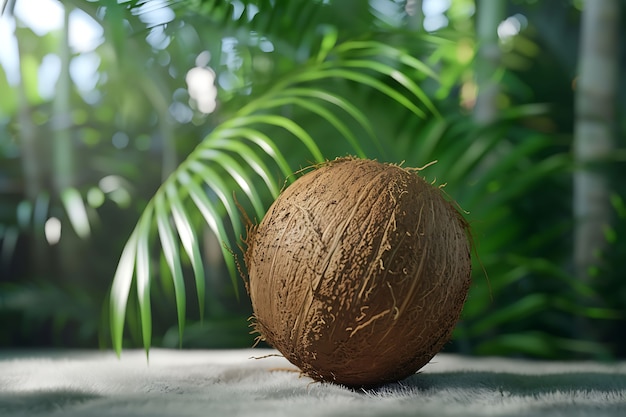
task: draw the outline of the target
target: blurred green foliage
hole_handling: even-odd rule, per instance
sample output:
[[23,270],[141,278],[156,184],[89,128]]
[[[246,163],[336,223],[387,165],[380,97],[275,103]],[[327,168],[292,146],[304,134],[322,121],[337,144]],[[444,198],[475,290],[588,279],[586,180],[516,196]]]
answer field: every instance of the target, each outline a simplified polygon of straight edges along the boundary
[[[468,214],[475,244],[474,283],[449,350],[473,354],[522,355],[550,358],[588,357],[603,358],[626,355],[624,306],[626,290],[619,263],[626,248],[626,213],[622,183],[624,142],[606,168],[614,180],[615,223],[606,233],[610,249],[601,255],[595,280],[588,285],[575,280],[572,269],[571,160],[573,97],[580,12],[577,1],[507,1],[507,13],[518,32],[500,39],[501,64],[494,76],[500,87],[497,121],[481,126],[473,120],[477,51],[474,0],[453,0],[438,14],[427,15],[420,31],[405,10],[405,1],[130,1],[126,2],[67,0],[60,3],[102,28],[102,40],[91,52],[71,51],[71,63],[91,61],[91,84],[85,89],[72,77],[69,106],[61,116],[52,96],[41,93],[42,69],[47,56],[60,56],[63,28],[41,36],[7,13],[3,22],[16,21],[15,35],[19,48],[20,82],[11,81],[7,68],[0,68],[0,346],[33,346],[110,347],[109,290],[128,237],[136,243],[131,263],[150,269],[150,278],[130,270],[128,304],[117,319],[127,323],[122,345],[205,347],[247,347],[253,343],[246,321],[252,310],[225,243],[237,254],[239,238],[244,232],[232,191],[243,209],[258,221],[288,174],[320,159],[355,154],[416,167],[439,161],[421,172],[429,180],[447,184],[444,189]],[[55,188],[55,167],[50,160],[60,129],[71,134],[74,164],[71,188]],[[214,77],[215,111],[205,111],[192,90],[188,73],[198,67]],[[57,218],[61,225],[61,239],[53,245],[45,231]],[[195,244],[187,245],[179,231],[190,225]],[[81,212],[85,212],[90,233],[81,233]],[[580,326],[581,318],[593,322],[593,333]],[[175,321],[181,314],[188,320],[184,332]],[[186,182],[185,171],[203,180]],[[174,221],[151,224],[171,215]],[[622,84],[619,104],[626,103]]]

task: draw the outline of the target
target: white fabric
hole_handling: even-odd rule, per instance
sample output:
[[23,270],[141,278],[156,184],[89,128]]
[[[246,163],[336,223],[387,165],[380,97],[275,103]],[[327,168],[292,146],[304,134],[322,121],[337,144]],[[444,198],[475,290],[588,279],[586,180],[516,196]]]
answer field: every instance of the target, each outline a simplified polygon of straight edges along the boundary
[[317,383],[302,375],[282,357],[273,356],[257,359],[277,352],[264,350],[197,351],[152,349],[148,364],[144,351],[125,350],[120,360],[112,352],[58,351],[0,351],[0,416],[204,416],[439,416],[626,416],[626,364],[566,363],[510,360],[494,358],[471,358],[441,353],[417,374],[401,382],[369,390],[354,390],[328,383]]

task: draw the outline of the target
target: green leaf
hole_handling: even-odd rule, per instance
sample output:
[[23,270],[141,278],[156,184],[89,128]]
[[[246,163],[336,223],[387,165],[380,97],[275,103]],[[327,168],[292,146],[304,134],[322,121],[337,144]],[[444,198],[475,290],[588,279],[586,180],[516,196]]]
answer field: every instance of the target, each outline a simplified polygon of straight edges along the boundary
[[[323,162],[324,158],[315,140],[300,126],[298,124],[287,118],[282,116],[269,114],[263,114],[259,115],[252,115],[235,118],[224,123],[223,127],[228,128],[239,127],[243,127],[255,124],[260,124],[271,125],[283,128],[291,133],[302,142],[313,156],[317,162]],[[211,138],[206,138],[209,142],[216,137],[218,137],[219,132],[216,128]]]
[[614,357],[609,348],[602,343],[593,341],[572,339],[573,338],[554,338],[556,346],[557,346],[562,350],[566,352],[582,353],[586,355],[592,355],[596,360],[603,361],[607,361],[614,360]]
[[611,204],[616,212],[619,218],[622,219],[626,218],[626,206],[624,202],[624,201],[620,195],[616,193],[611,193],[610,198]]
[[[491,281],[486,285],[475,285],[471,287],[468,299],[473,300],[488,300],[490,296],[490,293],[498,293],[503,289],[517,282],[526,276],[528,272],[526,268],[520,267],[512,268],[504,273],[498,275],[497,279]],[[482,301],[478,302],[469,302],[464,305],[463,314],[464,319],[476,319],[490,309],[493,306],[487,302]]]
[[546,333],[534,331],[525,332],[499,334],[480,344],[475,349],[476,353],[484,355],[504,355],[513,352],[523,353],[535,356],[544,357],[552,357],[555,353],[554,338]]
[[170,271],[174,285],[179,329],[179,339],[182,344],[182,338],[185,322],[186,300],[184,282],[182,268],[180,262],[180,254],[177,240],[175,238],[170,222],[169,212],[163,193],[158,192],[155,197],[154,201],[155,207],[155,213],[158,231],[164,256]]
[[71,224],[78,236],[84,239],[89,237],[91,233],[90,229],[90,225],[85,205],[81,195],[75,188],[70,187],[63,190],[61,194],[61,198]]
[[[220,175],[208,166],[196,160],[192,160],[187,164],[190,171],[198,175],[205,183],[217,196],[224,206],[233,226],[233,230],[236,236],[240,236],[242,232],[241,222],[239,220],[237,207],[231,195],[227,194],[231,192],[230,188],[226,186]],[[182,185],[188,189],[193,185],[193,181],[187,171],[181,170],[178,174],[178,180]]]
[[371,76],[359,72],[341,68],[335,68],[331,66],[327,66],[323,71],[299,74],[297,78],[299,82],[308,82],[336,78],[350,80],[355,82],[372,88],[386,95],[400,104],[412,112],[419,117],[426,117],[425,112],[418,107],[408,98],[391,87]]
[[[412,56],[408,53],[392,46],[374,41],[361,41],[348,41],[344,42],[335,49],[336,54],[343,54],[354,55],[356,51],[361,50],[358,56],[370,56],[368,57],[384,56],[394,61],[398,61],[418,71],[419,73],[437,80],[439,75],[427,65],[418,59]],[[431,43],[439,43],[443,38],[430,37],[424,41]]]
[[111,289],[110,306],[110,320],[112,340],[114,349],[118,356],[120,355],[122,348],[123,333],[126,308],[134,271],[137,245],[137,229],[135,229],[131,235],[124,248],[115,273]]
[[495,160],[493,165],[489,166],[481,175],[479,180],[470,188],[465,200],[465,204],[469,207],[474,207],[480,203],[479,199],[484,199],[487,185],[492,181],[500,181],[507,180],[507,183],[516,180],[508,175],[511,172],[516,172],[521,170],[522,162],[527,162],[532,170],[531,162],[526,159],[546,147],[546,137],[536,136],[527,139],[520,143],[510,147],[503,155],[499,155]]
[[459,141],[457,148],[458,157],[453,157],[453,163],[446,175],[446,181],[453,183],[459,182],[464,178],[477,166],[485,160],[485,156],[490,151],[498,144],[502,142],[500,135],[496,132],[493,134],[485,134],[488,132],[482,131],[480,135],[476,139],[469,141]]
[[241,127],[221,131],[222,138],[228,138],[234,140],[240,137],[249,141],[257,145],[264,152],[274,160],[281,170],[285,178],[289,177],[292,173],[291,169],[285,158],[276,145],[269,137],[260,131],[250,128]]
[[537,257],[528,257],[511,254],[505,258],[513,265],[517,265],[525,271],[525,274],[533,273],[561,281],[566,287],[575,291],[575,293],[583,297],[590,297],[588,298],[598,297],[597,293],[592,286],[581,281],[566,271],[560,266],[549,260]]
[[295,87],[284,91],[279,95],[291,95],[306,98],[315,98],[336,106],[343,110],[359,123],[360,126],[365,129],[369,136],[376,142],[377,146],[381,146],[375,134],[370,122],[364,114],[356,107],[339,95],[333,94],[327,91],[315,88],[297,88]]
[[410,78],[408,76],[397,69],[376,61],[370,60],[350,60],[342,63],[344,67],[373,70],[388,76],[397,82],[405,88],[421,101],[433,114],[438,114],[438,111],[430,99],[422,89]]
[[585,306],[579,302],[575,302],[568,298],[561,296],[557,296],[552,299],[554,306],[573,315],[585,317],[593,319],[612,320],[622,320],[626,318],[623,312],[619,310],[609,308]]
[[270,101],[268,101],[268,107],[275,106],[277,107],[290,104],[299,106],[312,112],[317,114],[327,121],[337,129],[342,136],[346,138],[360,158],[365,158],[365,154],[357,139],[350,129],[337,117],[327,109],[320,105],[310,100],[302,99],[293,96],[291,97],[280,97]]
[[530,294],[525,296],[513,303],[499,309],[473,324],[468,330],[468,334],[475,336],[479,335],[491,330],[495,330],[497,327],[512,321],[519,320],[520,318],[527,317],[546,308],[548,303],[547,295],[543,294]]
[[190,196],[204,218],[206,222],[217,238],[222,244],[221,249],[234,287],[238,298],[239,297],[237,283],[237,272],[235,263],[232,254],[225,245],[228,241],[228,236],[226,233],[222,220],[202,189],[195,182],[191,182],[187,185]]
[[151,206],[144,211],[140,219],[137,227],[136,254],[136,271],[137,293],[141,322],[141,330],[144,348],[148,357],[151,344],[152,334],[152,323],[150,293],[151,282],[150,269],[150,258],[148,238],[149,236],[153,212]]
[[330,25],[324,25],[322,28],[324,32],[324,35],[321,42],[320,49],[318,53],[316,58],[317,62],[323,62],[327,57],[330,51],[335,47],[338,37],[338,32],[336,28]]
[[240,141],[236,141],[223,139],[212,142],[212,144],[215,149],[229,150],[237,153],[257,174],[264,182],[275,199],[280,191],[277,185],[277,180],[272,177],[269,170],[266,165],[250,147]]
[[420,161],[427,163],[436,159],[435,154],[435,150],[442,140],[448,127],[448,121],[443,118],[431,118],[421,129],[419,140],[413,140],[413,149],[410,150],[411,157],[407,158],[407,160]]
[[262,218],[264,214],[264,208],[261,199],[248,174],[244,168],[233,158],[227,154],[214,149],[202,149],[197,153],[200,157],[208,161],[213,161],[222,166],[232,177],[250,200],[258,217]]
[[173,219],[182,245],[191,263],[195,278],[201,321],[204,317],[205,285],[205,272],[199,249],[200,244],[194,231],[188,216],[178,195],[174,182],[170,181],[165,185],[166,194],[171,205]]
[[567,154],[557,154],[535,163],[521,175],[517,176],[514,181],[507,182],[507,187],[500,192],[487,202],[482,205],[483,210],[490,210],[495,207],[502,205],[506,202],[519,195],[533,185],[552,174],[559,172],[563,172],[569,166],[570,158]]

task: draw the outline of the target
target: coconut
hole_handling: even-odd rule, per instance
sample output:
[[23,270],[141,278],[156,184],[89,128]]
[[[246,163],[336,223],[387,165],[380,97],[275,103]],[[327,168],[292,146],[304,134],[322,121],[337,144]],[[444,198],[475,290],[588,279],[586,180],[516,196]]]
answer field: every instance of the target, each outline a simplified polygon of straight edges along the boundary
[[344,158],[329,162],[300,177],[280,194],[258,226],[249,230],[245,258],[248,275],[247,287],[254,312],[254,325],[260,336],[305,373],[316,380],[334,382],[350,386],[371,386],[403,379],[424,366],[448,341],[460,315],[470,284],[471,263],[467,224],[454,205],[443,197],[441,189],[418,176],[416,170],[369,160]]

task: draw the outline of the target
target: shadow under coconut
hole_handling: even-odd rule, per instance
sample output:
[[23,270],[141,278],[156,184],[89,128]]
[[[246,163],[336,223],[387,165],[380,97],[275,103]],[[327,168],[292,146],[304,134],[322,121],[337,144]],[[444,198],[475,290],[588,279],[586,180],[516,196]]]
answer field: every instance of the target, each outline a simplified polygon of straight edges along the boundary
[[469,390],[478,389],[498,392],[509,395],[526,396],[535,396],[539,394],[593,391],[608,393],[622,393],[626,400],[626,374],[597,372],[573,372],[551,373],[536,375],[501,372],[471,371],[457,371],[453,372],[431,373],[419,373],[395,384],[390,384],[373,390],[381,393],[399,385],[402,389],[422,392],[455,389]]
[[405,402],[419,405],[428,404],[430,400],[437,403],[467,407],[467,415],[476,415],[476,409],[501,410],[506,416],[586,416],[591,415],[622,416],[626,415],[626,373],[585,372],[558,372],[542,374],[519,374],[506,372],[472,371],[454,371],[438,373],[419,373],[399,382],[360,391],[368,397],[379,398],[402,398]]

